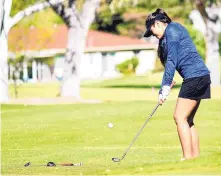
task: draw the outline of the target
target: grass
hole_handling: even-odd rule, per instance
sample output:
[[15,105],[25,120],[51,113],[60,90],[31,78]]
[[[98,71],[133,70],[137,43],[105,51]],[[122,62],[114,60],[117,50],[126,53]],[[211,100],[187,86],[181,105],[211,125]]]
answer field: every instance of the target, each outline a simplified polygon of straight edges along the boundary
[[[155,78],[149,85],[146,77],[131,77],[119,79],[95,82],[82,82],[82,97],[88,99],[102,99],[105,103],[92,104],[55,105],[45,106],[3,105],[1,110],[2,116],[2,162],[1,166],[3,175],[87,175],[116,175],[120,174],[129,175],[137,174],[138,175],[184,175],[221,174],[221,118],[220,109],[221,99],[218,93],[219,88],[214,89],[212,100],[204,100],[199,109],[195,122],[200,135],[201,157],[190,161],[179,162],[182,155],[178,137],[176,132],[176,128],[172,116],[179,87],[179,82],[166,103],[161,107],[157,111],[137,140],[124,160],[120,163],[112,163],[111,157],[120,157],[128,146],[156,104],[157,95],[159,83]],[[20,97],[26,97],[34,96],[45,97],[51,97],[55,96],[57,83],[53,84],[38,84],[34,86],[33,84],[22,85],[20,91]],[[83,167],[57,167],[53,168],[34,166],[34,164],[45,164],[50,161],[57,163],[70,162],[76,163],[83,162]],[[26,168],[22,166],[29,161],[33,163],[33,167]],[[109,122],[114,124],[113,128],[108,127]],[[155,91],[151,88],[156,87]]]
[[[162,76],[162,73],[156,73],[152,74],[148,74],[147,76],[141,76],[137,77],[133,76],[114,79],[105,80],[87,81],[82,81],[81,88],[81,97],[84,99],[97,99],[105,101],[121,101],[148,100],[152,100],[156,101],[157,98]],[[59,84],[57,81],[52,83],[37,83],[31,84],[31,83],[20,85],[18,89],[18,98],[36,98],[34,97],[43,98],[51,98],[55,97],[58,93],[59,89]],[[174,87],[169,99],[176,100],[182,80],[176,73],[175,76],[176,84]],[[221,99],[220,90],[221,92],[221,87],[214,87],[212,90],[212,99]],[[12,84],[9,88],[10,97],[14,98],[14,89]]]
[[[175,173],[180,175],[184,172],[187,174],[201,174],[205,173],[216,174],[220,174],[221,158],[220,148],[221,140],[220,127],[220,100],[212,100],[203,102],[197,115],[196,122],[201,138],[201,157],[195,160],[178,163],[181,156],[181,150],[172,117],[171,117],[175,101],[169,101],[156,113],[140,136],[123,162],[120,164],[111,162],[111,158],[121,156],[126,148],[145,120],[145,118],[155,105],[153,101],[117,102],[98,104],[86,104],[51,106],[37,106],[3,105],[2,110],[2,174],[13,174],[26,175],[33,174],[37,175],[42,174],[67,174],[71,175],[88,174],[167,174]],[[53,168],[37,167],[24,168],[23,164],[30,161],[34,164],[43,164],[49,161],[60,162],[84,162],[84,167],[70,167],[66,168],[62,167]],[[115,125],[112,129],[107,126],[110,121]]]

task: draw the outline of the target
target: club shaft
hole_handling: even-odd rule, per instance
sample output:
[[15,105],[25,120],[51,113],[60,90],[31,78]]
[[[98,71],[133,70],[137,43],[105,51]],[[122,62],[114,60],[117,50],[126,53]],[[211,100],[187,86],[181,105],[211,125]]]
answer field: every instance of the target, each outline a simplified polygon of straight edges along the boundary
[[134,143],[142,131],[145,127],[149,120],[153,115],[157,109],[160,105],[159,103],[158,103],[150,115],[146,120],[144,124],[141,128],[137,134],[134,138],[130,145],[126,150],[121,158],[121,160],[124,158],[130,149],[131,147]]

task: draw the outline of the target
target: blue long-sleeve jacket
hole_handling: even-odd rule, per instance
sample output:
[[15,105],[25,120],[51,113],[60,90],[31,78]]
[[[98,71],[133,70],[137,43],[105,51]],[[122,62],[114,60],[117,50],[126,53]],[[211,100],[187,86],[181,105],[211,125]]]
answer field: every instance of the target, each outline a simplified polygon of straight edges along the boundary
[[161,86],[167,85],[170,86],[172,82],[175,72],[176,69],[178,72],[184,80],[190,78],[203,76],[209,74],[209,70],[208,69],[204,63],[203,60],[198,53],[194,44],[186,29],[180,24],[175,22],[170,22],[167,26],[165,30],[163,38],[161,39],[159,44],[163,47],[164,55],[166,59],[165,69]]

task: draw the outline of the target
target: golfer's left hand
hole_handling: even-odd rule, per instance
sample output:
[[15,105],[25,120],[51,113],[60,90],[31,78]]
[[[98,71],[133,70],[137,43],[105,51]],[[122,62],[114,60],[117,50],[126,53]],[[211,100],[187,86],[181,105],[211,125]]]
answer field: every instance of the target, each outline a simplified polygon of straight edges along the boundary
[[158,98],[158,102],[161,106],[163,104],[166,99],[165,97],[164,99],[162,94],[159,94]]
[[171,90],[170,86],[163,86],[161,90],[160,91],[158,99],[158,102],[162,105],[165,101],[170,93],[170,88]]

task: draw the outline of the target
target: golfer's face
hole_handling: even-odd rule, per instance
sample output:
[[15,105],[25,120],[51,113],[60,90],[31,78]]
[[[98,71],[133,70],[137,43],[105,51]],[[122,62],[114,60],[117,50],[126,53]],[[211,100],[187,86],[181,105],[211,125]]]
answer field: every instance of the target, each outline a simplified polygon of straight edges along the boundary
[[157,37],[159,39],[163,37],[164,31],[162,27],[162,24],[160,22],[156,22],[151,26],[151,30],[153,34],[153,36]]

